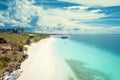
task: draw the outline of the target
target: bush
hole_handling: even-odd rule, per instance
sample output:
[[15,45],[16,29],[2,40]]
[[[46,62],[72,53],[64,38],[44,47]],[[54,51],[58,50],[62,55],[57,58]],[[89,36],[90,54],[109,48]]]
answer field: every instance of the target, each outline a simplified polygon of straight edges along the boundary
[[27,47],[23,47],[23,50],[26,51],[29,49]]
[[31,39],[27,39],[26,44],[30,45],[31,41]]
[[2,38],[0,38],[0,43],[7,43],[7,41]]
[[10,62],[11,60],[11,58],[7,56],[3,56],[5,57],[1,57],[0,60],[1,61],[6,62]]
[[23,52],[24,50],[23,51],[24,47],[23,46],[19,46],[19,51]]
[[4,65],[2,61],[0,61],[0,67],[4,67],[2,66]]

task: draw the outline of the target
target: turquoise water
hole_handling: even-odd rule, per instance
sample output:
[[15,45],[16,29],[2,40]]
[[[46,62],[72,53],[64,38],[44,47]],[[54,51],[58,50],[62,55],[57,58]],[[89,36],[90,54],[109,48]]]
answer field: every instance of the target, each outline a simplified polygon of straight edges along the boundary
[[[120,38],[118,35],[115,39],[113,38],[114,37],[109,36],[106,36],[102,39],[102,36],[96,36],[92,37],[92,41],[90,38],[92,36],[89,36],[83,35],[87,37],[82,37],[82,41],[80,38],[81,35],[73,35],[72,38],[68,39],[63,39],[57,38],[57,40],[54,45],[56,55],[58,55],[62,58],[66,59],[69,65],[72,69],[77,74],[81,73],[79,76],[78,74],[78,78],[82,74],[85,74],[85,72],[87,76],[89,72],[93,72],[94,74],[94,75],[88,75],[91,76],[95,76],[95,74],[100,74],[102,75],[99,75],[104,77],[106,74],[109,78],[100,79],[96,79],[90,78],[88,80],[116,80],[120,80],[120,58],[118,46],[120,49],[119,41],[114,43],[114,41]],[[97,42],[96,40],[98,39],[95,37],[99,37],[99,41],[101,38],[102,42],[100,42],[100,41]],[[84,71],[82,73],[80,71],[82,71],[80,68],[82,68],[88,71]],[[109,41],[106,41],[106,37],[108,40],[108,38],[110,39],[111,38],[111,40]],[[84,66],[84,68],[81,66],[80,65],[81,62]],[[86,78],[82,78],[83,80],[87,80],[87,79]],[[101,43],[105,40],[106,44],[105,43]],[[111,50],[113,46],[114,49],[112,50]],[[111,42],[110,41],[113,41],[112,42],[111,44]],[[116,47],[118,49],[115,49]],[[77,64],[77,65],[75,64],[76,62]],[[109,43],[106,42],[109,42]]]

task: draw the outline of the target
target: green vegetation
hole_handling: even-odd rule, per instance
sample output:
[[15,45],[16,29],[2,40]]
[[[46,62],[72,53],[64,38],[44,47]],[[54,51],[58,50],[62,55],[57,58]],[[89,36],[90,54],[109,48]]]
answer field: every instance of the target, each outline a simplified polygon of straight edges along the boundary
[[26,38],[27,40],[29,36],[27,35],[20,34],[6,33],[0,33],[0,38],[6,39],[5,40],[9,43],[16,44],[17,45],[21,45],[25,44]]
[[23,48],[26,43],[26,40],[30,37],[28,35],[20,34],[6,33],[0,33],[0,38],[4,38],[2,39],[6,40],[7,43],[12,45],[12,49],[14,50],[18,50],[22,52],[23,50]]
[[[1,73],[7,69],[10,69],[8,67],[12,65],[10,64],[14,62],[16,64],[18,62],[23,62],[21,61],[25,60],[22,56],[22,54],[21,54],[7,55],[7,54],[1,57],[0,58],[0,74],[3,74]],[[13,66],[13,68],[14,68],[14,67]]]
[[[28,44],[29,45],[33,42],[37,42],[42,39],[50,36],[46,34],[42,34],[28,33],[19,34],[9,33],[0,33],[0,75],[2,75],[4,71],[9,70],[14,70],[13,67],[14,69],[16,65],[21,63],[22,62],[29,57],[28,56],[28,55],[23,53],[23,51],[27,51],[27,47],[23,47]],[[12,66],[13,65],[15,66]]]
[[32,42],[30,38],[28,40],[27,38],[26,44],[30,45],[31,41]]
[[24,45],[28,44],[28,45],[32,43],[33,42],[37,42],[44,38],[49,37],[49,35],[47,34],[35,34],[35,33],[31,35],[28,33],[20,34],[6,33],[0,33],[0,38],[6,40],[6,42],[12,44],[10,45],[14,45],[12,48],[12,49],[21,51],[21,52],[28,49],[24,48]]
[[23,47],[23,51],[27,51],[29,49],[27,47]]
[[47,34],[34,34],[30,36],[29,35],[28,43],[32,42],[30,41],[37,42],[44,38],[49,37],[49,35]]

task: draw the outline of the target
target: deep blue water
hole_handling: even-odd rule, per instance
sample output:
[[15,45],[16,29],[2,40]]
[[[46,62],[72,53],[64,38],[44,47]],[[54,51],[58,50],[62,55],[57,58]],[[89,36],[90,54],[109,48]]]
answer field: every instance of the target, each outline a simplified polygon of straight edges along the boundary
[[120,55],[120,35],[107,35],[103,34],[105,35],[72,35],[71,34],[70,39],[84,43],[88,45],[93,46],[104,49],[108,50],[114,53],[115,54],[116,54]]
[[[71,68],[76,74],[79,78],[80,77],[82,76],[82,80],[94,80],[94,78],[95,77],[100,78],[95,80],[120,80],[120,75],[119,77],[120,71],[120,35],[70,35],[70,38],[68,39],[62,39],[58,38],[55,40],[57,40],[54,45],[55,50],[55,54],[60,56],[62,58],[66,60]],[[81,63],[85,65],[84,66],[82,65],[81,64]],[[91,73],[92,72],[91,76],[89,73]],[[85,77],[88,76],[88,78]],[[85,75],[87,76],[84,76]]]

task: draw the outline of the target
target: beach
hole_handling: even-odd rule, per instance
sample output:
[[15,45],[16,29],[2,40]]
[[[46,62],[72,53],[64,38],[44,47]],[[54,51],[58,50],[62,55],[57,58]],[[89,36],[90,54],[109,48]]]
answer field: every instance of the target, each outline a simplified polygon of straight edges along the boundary
[[53,48],[52,46],[55,41],[55,38],[48,38],[46,39],[40,40],[39,42],[35,43],[33,43],[29,46],[27,46],[28,48],[27,54],[29,55],[29,58],[23,62],[21,68],[23,72],[22,72],[20,77],[16,80],[71,80],[72,77],[75,80],[77,80],[74,74],[70,68],[67,64],[64,59],[60,58],[60,57],[53,53]]

